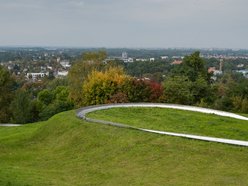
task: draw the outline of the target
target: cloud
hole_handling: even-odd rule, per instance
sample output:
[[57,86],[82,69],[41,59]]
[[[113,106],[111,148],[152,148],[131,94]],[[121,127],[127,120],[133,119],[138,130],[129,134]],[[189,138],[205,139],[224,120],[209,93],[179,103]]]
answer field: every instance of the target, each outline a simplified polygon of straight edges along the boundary
[[21,44],[30,43],[39,45],[39,43],[50,45],[60,44],[69,45],[98,46],[141,46],[145,47],[154,46],[203,46],[228,47],[237,46],[248,47],[248,38],[246,37],[248,30],[248,13],[246,9],[248,2],[247,0],[146,0],[0,0],[0,15],[1,27],[0,44],[17,43]]

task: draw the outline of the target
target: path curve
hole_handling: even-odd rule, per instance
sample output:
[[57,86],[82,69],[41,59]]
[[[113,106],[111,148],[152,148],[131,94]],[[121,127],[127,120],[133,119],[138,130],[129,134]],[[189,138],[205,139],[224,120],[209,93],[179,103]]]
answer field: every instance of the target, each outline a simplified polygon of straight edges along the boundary
[[90,122],[100,123],[101,124],[110,125],[123,128],[127,128],[141,131],[159,134],[174,136],[182,137],[192,139],[207,141],[211,142],[215,142],[234,145],[244,146],[248,147],[248,141],[234,140],[221,138],[217,138],[204,136],[193,135],[187,134],[177,133],[162,131],[146,129],[142,128],[134,127],[124,124],[94,119],[86,117],[86,114],[99,110],[103,110],[112,108],[139,107],[148,107],[167,108],[183,110],[192,111],[223,116],[248,121],[248,118],[246,117],[231,113],[227,112],[210,109],[191,106],[179,105],[172,104],[142,103],[127,103],[125,104],[116,104],[100,105],[85,107],[77,110],[77,115],[78,117]]

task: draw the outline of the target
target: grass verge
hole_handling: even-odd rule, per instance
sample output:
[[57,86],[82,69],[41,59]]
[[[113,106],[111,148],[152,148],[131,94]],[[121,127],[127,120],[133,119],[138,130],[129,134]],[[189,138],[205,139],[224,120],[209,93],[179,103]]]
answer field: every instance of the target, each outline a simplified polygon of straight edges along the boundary
[[21,127],[10,128],[0,127],[0,185],[34,186],[59,185],[59,186],[68,185],[159,185],[247,185],[248,181],[248,148],[234,146],[215,143],[211,143],[174,137],[152,134],[126,129],[85,122],[75,117],[75,111],[70,111],[56,115],[47,121]]

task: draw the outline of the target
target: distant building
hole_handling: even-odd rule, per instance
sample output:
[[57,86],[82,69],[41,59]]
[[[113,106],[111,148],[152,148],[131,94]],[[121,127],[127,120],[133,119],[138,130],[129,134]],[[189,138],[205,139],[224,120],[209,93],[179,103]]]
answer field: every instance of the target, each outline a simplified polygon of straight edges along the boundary
[[164,60],[168,59],[168,56],[161,56],[161,59]]
[[223,59],[220,59],[220,64],[219,71],[221,71],[221,73],[223,68],[224,64],[224,63]]
[[223,74],[223,71],[217,70],[216,69],[213,73],[214,76],[221,75]]
[[45,71],[46,69],[46,67],[42,66],[40,67],[41,71]]
[[62,60],[61,62],[60,60],[60,65],[64,67],[65,68],[70,68],[71,66],[69,61],[67,60]]
[[13,68],[13,66],[12,65],[8,65],[7,69],[8,67],[8,70],[12,70]]
[[182,64],[183,61],[181,60],[175,60],[170,64],[173,65],[178,65]]
[[43,78],[49,75],[49,72],[44,73],[40,72],[42,73],[27,73],[26,77],[29,79],[32,79],[34,81],[38,79]]
[[155,60],[155,58],[150,58],[149,60],[150,62],[154,62]]
[[239,64],[238,63],[237,68],[243,68],[244,66],[244,64]]
[[208,69],[208,73],[214,73],[214,72],[216,69],[216,67],[209,67]]
[[216,70],[216,67],[209,67],[208,69],[208,73],[213,73],[214,76],[221,75],[223,74],[223,71],[219,70]]
[[122,59],[127,59],[128,57],[128,56],[127,52],[122,52]]
[[235,72],[242,73],[244,77],[248,78],[248,70],[238,70]]
[[219,70],[216,70],[216,67],[209,67],[208,69],[208,73],[212,73],[214,75],[210,78],[215,81],[217,80],[217,76],[219,76],[223,74],[223,72]]
[[134,59],[132,58],[126,58],[128,59],[124,59],[122,60],[126,63],[130,63],[134,62]]
[[136,61],[142,61],[143,62],[148,61],[148,59],[142,58],[137,58]]
[[53,70],[53,67],[51,66],[47,66],[47,69],[52,70]]
[[56,77],[63,77],[68,75],[68,71],[58,71]]
[[172,59],[183,59],[185,57],[183,56],[173,56]]

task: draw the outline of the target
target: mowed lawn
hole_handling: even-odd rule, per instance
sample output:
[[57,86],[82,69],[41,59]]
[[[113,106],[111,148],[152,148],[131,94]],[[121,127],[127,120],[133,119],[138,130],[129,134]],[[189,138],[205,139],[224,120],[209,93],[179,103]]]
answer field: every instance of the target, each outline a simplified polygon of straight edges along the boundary
[[93,118],[116,122],[130,125],[131,126],[139,127],[149,129],[159,130],[171,132],[176,132],[180,133],[201,135],[208,136],[241,140],[248,140],[248,121],[240,120],[227,117],[223,117],[212,114],[207,114],[196,112],[190,111],[186,111],[174,109],[156,108],[144,108],[133,107],[129,108],[115,108],[104,110],[94,112],[87,115],[88,117]]
[[[229,145],[191,140],[178,137],[172,137],[141,132],[133,130],[101,125],[99,124],[89,123],[76,118],[74,110],[56,115],[47,121],[21,127],[10,128],[0,127],[0,185],[15,185],[19,186],[30,185],[38,185],[42,186],[51,185],[67,186],[78,185],[158,185],[227,185],[242,185],[246,186],[248,183],[248,148]],[[143,121],[157,113],[157,108],[156,111],[145,112],[143,115],[138,113],[130,114],[129,110],[119,110],[124,123],[128,123],[130,116],[135,120],[135,114],[139,121],[143,117]],[[174,121],[178,117],[179,124],[182,120],[183,115],[174,114]],[[119,112],[115,110],[107,110],[102,112]],[[156,119],[150,125],[158,123]],[[247,128],[245,125],[243,131],[245,132]],[[240,139],[244,138],[240,133]],[[125,113],[128,117],[125,120]],[[178,131],[180,131],[180,127],[177,127]],[[98,112],[95,114],[102,114]]]

